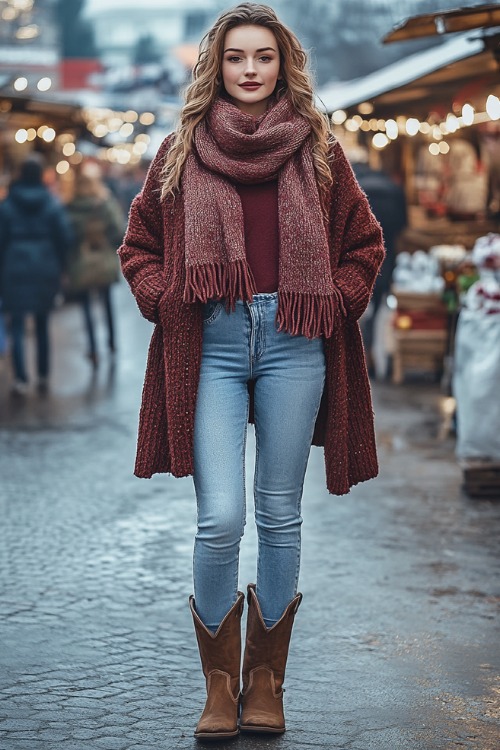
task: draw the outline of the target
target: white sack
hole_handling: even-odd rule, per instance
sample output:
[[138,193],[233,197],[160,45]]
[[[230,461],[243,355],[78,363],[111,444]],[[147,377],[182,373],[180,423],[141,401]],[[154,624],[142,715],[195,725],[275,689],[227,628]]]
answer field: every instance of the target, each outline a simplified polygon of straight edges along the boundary
[[457,404],[457,457],[462,458],[484,458],[500,460],[500,314],[486,315],[482,312],[463,309],[459,317],[455,345],[453,389]]

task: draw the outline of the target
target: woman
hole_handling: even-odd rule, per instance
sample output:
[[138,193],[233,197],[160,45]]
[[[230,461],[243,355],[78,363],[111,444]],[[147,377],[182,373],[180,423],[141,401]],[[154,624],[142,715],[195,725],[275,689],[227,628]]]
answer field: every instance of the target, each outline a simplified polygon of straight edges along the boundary
[[3,302],[3,307],[9,316],[14,379],[12,391],[15,396],[25,396],[29,390],[29,380],[25,354],[25,325],[27,315],[33,315],[35,324],[36,348],[37,386],[40,392],[47,391],[50,372],[50,347],[49,324],[50,313],[60,286],[72,240],[69,224],[63,208],[50,192],[43,182],[43,160],[36,154],[31,154],[21,165],[19,178],[12,183],[8,196],[0,206],[0,298]]
[[[377,475],[370,393],[357,320],[366,307],[383,254],[381,232],[339,146],[331,136],[326,120],[315,108],[305,55],[298,41],[267,6],[245,3],[222,15],[204,39],[176,134],[166,139],[152,165],[143,190],[133,204],[125,240],[119,252],[124,272],[143,315],[157,324],[151,341],[140,420],[136,474],[144,478],[163,471],[180,477],[193,474],[198,508],[198,526],[194,549],[194,596],[189,599],[209,696],[194,736],[200,739],[221,739],[243,731],[282,733],[285,729],[282,688],[293,620],[302,597],[296,592],[299,567],[302,486],[311,442],[325,446],[327,484],[331,493],[345,494],[351,485]],[[239,545],[245,521],[244,458],[247,417],[255,422],[257,453],[254,487],[258,544],[257,584],[248,586],[249,611],[243,669],[240,723],[240,620],[245,596],[237,591]]]
[[92,306],[92,298],[93,292],[101,299],[106,317],[108,347],[111,354],[115,354],[115,329],[111,295],[111,286],[119,279],[119,265],[116,255],[116,248],[122,239],[125,223],[125,219],[118,203],[109,192],[97,174],[90,174],[81,170],[76,176],[75,195],[68,208],[75,232],[77,240],[70,268],[70,287],[81,302],[88,342],[88,357],[94,368],[98,366],[98,355]]

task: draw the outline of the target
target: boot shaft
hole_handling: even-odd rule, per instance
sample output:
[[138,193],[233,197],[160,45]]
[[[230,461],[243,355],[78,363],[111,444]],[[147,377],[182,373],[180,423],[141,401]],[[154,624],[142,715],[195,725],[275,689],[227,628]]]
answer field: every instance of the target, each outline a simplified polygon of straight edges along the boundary
[[262,666],[272,669],[277,691],[283,684],[289,649],[290,639],[296,613],[302,599],[302,594],[298,594],[289,604],[278,622],[270,628],[266,627],[255,591],[255,586],[251,584],[248,588],[248,612],[246,642],[242,674],[243,680],[243,691],[248,683],[250,671]]
[[189,600],[203,671],[206,678],[214,670],[219,670],[228,673],[232,679],[239,678],[241,658],[241,619],[245,598],[243,592],[238,592],[238,598],[223,620],[214,634],[208,630],[196,612],[194,596],[191,596]]

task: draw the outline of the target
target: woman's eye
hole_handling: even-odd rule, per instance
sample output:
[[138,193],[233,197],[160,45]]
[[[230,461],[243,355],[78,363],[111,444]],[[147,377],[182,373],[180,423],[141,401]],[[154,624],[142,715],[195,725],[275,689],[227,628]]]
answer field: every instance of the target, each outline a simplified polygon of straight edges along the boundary
[[241,58],[237,56],[232,56],[226,59],[228,60],[226,61],[231,62],[239,62]]
[[271,61],[271,58],[268,56],[263,56],[259,59],[263,62],[267,62]]

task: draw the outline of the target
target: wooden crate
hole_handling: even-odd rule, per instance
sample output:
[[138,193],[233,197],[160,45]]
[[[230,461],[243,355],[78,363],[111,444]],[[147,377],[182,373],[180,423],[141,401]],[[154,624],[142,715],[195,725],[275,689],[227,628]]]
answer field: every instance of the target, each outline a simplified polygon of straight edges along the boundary
[[468,495],[474,497],[496,499],[500,500],[500,462],[474,460],[470,459],[459,462],[463,472],[464,484],[464,488]]
[[397,298],[398,310],[411,312],[412,311],[431,312],[441,313],[446,312],[446,307],[442,299],[441,293],[437,292],[432,292],[420,293],[402,290],[393,286],[391,292]]
[[393,383],[402,384],[406,371],[413,370],[428,373],[438,376],[443,370],[447,341],[447,332],[443,330],[394,330],[393,372]]
[[434,246],[444,244],[462,244],[468,249],[472,249],[477,238],[485,236],[490,232],[499,231],[493,220],[477,219],[473,221],[452,221],[446,217],[436,218],[429,217],[426,211],[422,211],[420,206],[416,212],[410,207],[410,223],[400,235],[398,239],[398,246],[400,250],[406,250],[412,252],[419,249],[428,250]]

